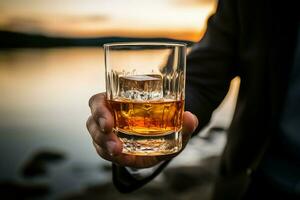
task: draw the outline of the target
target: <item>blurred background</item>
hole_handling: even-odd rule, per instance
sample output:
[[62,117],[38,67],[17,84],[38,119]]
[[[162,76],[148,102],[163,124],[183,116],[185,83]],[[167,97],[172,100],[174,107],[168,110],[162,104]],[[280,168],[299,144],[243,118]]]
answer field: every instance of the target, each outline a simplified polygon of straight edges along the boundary
[[6,199],[152,199],[159,195],[163,199],[206,199],[211,188],[219,155],[226,141],[226,129],[232,117],[239,80],[234,79],[230,91],[222,104],[215,112],[209,126],[193,139],[183,153],[174,159],[165,171],[147,186],[131,194],[124,195],[117,192],[111,184],[111,172],[110,163],[101,159],[95,152],[85,125],[86,120],[89,115],[88,99],[94,94],[105,91],[103,50],[102,45],[107,42],[142,41],[177,41],[186,42],[190,47],[201,38],[205,30],[207,18],[215,11],[216,0],[65,0],[0,0],[0,157],[0,195]]

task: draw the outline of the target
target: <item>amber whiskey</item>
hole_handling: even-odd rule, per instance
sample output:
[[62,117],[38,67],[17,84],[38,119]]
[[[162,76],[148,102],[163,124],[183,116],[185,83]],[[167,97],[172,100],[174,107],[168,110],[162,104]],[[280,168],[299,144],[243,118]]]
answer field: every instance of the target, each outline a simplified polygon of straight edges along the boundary
[[181,137],[182,121],[184,106],[184,101],[165,100],[153,101],[132,101],[124,99],[117,99],[113,100],[108,100],[114,113],[115,123],[114,128],[118,136],[123,142],[123,152],[138,155],[158,155],[176,153],[181,147]]
[[184,101],[165,100],[153,101],[133,101],[118,99],[114,100],[109,101],[113,110],[115,119],[115,128],[122,132],[126,134],[132,135],[155,136],[162,135],[166,135],[177,131],[181,129],[181,125],[183,110]]
[[114,115],[114,130],[123,143],[123,152],[128,154],[141,155],[162,155],[174,153],[180,150],[181,146],[181,134],[184,105],[184,99],[180,92],[177,92],[183,84],[180,81],[180,76],[174,73],[174,77],[164,77],[158,74],[145,74],[143,75],[137,75],[117,76],[114,90],[111,90],[111,94],[115,94],[113,98],[107,98]]

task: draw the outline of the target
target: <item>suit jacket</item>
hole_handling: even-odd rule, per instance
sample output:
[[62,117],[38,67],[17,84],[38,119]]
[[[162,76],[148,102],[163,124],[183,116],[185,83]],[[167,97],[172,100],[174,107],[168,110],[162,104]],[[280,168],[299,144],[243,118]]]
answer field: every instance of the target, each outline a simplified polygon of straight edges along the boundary
[[[205,35],[193,48],[187,59],[186,102],[186,109],[196,114],[199,119],[200,124],[195,133],[199,131],[209,122],[212,112],[221,102],[227,93],[231,80],[238,75],[241,79],[239,92],[234,117],[228,131],[228,139],[220,162],[219,175],[216,181],[213,198],[217,200],[226,199],[234,200],[242,198],[251,180],[251,173],[255,171],[261,160],[267,147],[278,127],[277,126],[286,89],[289,72],[289,68],[292,64],[298,16],[292,1],[282,2],[262,0],[219,0],[216,12],[209,18]],[[166,161],[152,176],[142,180],[136,180],[122,167],[113,165],[113,180],[116,187],[123,192],[129,192],[145,184],[158,174],[170,162]]]

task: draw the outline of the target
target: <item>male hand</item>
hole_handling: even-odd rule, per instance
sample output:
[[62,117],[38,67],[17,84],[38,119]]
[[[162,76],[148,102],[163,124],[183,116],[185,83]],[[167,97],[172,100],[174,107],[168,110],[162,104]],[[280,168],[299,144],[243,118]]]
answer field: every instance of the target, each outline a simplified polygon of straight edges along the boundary
[[[137,168],[144,168],[151,167],[155,165],[164,160],[167,160],[173,158],[181,152],[175,154],[158,156],[140,156],[130,155],[122,153],[122,143],[118,137],[111,131],[114,125],[114,120],[111,109],[108,103],[107,104],[105,93],[100,93],[91,97],[89,101],[89,105],[91,109],[91,115],[88,119],[86,124],[89,132],[93,140],[93,144],[98,154],[103,158],[119,165]],[[198,125],[198,120],[196,116],[191,113],[186,111],[183,116],[183,128],[182,133],[183,149],[186,145],[191,135],[194,131]]]

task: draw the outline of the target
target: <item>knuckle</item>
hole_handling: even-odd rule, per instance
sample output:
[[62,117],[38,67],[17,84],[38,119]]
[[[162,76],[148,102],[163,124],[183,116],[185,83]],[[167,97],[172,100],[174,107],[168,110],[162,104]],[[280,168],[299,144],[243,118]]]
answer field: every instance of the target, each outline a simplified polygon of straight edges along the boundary
[[104,142],[101,135],[102,134],[99,129],[98,126],[95,121],[91,118],[89,118],[87,122],[87,128],[93,140],[94,141],[100,144],[102,145],[100,146],[104,146],[101,144],[104,143]]
[[105,147],[105,141],[104,141],[102,136],[101,133],[102,132],[97,131],[99,130],[93,129],[95,130],[92,135],[93,140],[100,146],[103,147]]
[[86,127],[89,131],[89,128],[93,120],[92,116],[89,116],[86,122]]
[[97,129],[98,130],[94,132],[92,137],[93,137],[94,142],[104,150],[107,151],[107,143],[109,139],[107,138],[110,137],[106,135],[101,132]]
[[97,96],[97,94],[96,94],[91,97],[90,98],[88,102],[89,107],[92,107],[92,105],[95,100]]
[[98,144],[93,141],[93,144],[98,155],[104,159],[110,161],[111,161],[111,157],[105,153],[105,152]]
[[104,139],[101,135],[101,133],[97,134],[96,134],[94,139],[101,148],[106,150],[106,142],[105,137]]
[[87,121],[86,124],[88,131],[92,134],[96,132],[97,130],[96,124],[95,123],[92,117],[90,116]]
[[90,97],[89,102],[88,100],[89,107],[92,107],[95,102],[99,101],[103,101],[104,100],[106,95],[104,94],[106,93],[97,93],[99,94],[94,94],[94,95]]
[[100,118],[105,116],[106,115],[107,115],[106,105],[102,103],[97,103],[99,104],[93,105],[93,108],[91,109],[91,113],[94,119],[97,120]]
[[92,110],[91,113],[94,119],[94,120],[98,120],[102,115],[103,117],[103,113],[101,108],[100,107],[96,107],[98,108]]

